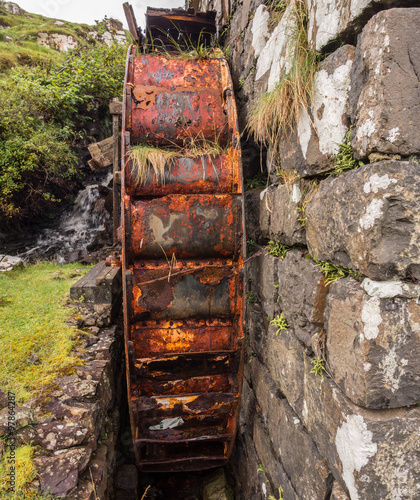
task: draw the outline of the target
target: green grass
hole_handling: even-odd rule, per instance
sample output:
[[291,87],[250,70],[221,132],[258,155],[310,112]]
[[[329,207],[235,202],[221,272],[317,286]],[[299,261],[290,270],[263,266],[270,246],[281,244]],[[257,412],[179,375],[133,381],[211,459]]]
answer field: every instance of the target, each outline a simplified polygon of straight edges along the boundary
[[80,43],[94,27],[63,21],[64,24],[59,26],[54,24],[56,19],[49,18],[36,14],[26,13],[21,16],[14,15],[7,12],[0,6],[0,26],[6,27],[0,30],[0,71],[4,71],[16,65],[42,65],[50,62],[64,62],[66,55],[55,50],[37,44],[37,37],[39,32],[50,34],[54,33],[73,36]]
[[351,144],[351,128],[346,135],[345,142],[339,145],[339,152],[335,155],[334,160],[334,168],[331,172],[330,175],[338,176],[345,171],[356,169],[365,164],[363,162],[354,158],[354,153]]
[[[81,361],[69,355],[75,343],[77,333],[77,329],[68,325],[67,321],[74,311],[66,306],[69,287],[90,269],[79,264],[61,265],[49,262],[33,265],[6,273],[0,273],[0,323],[2,327],[0,339],[0,378],[3,390],[15,392],[18,404],[19,404],[40,393],[41,389],[45,389],[57,375],[71,372]],[[39,357],[39,365],[31,364],[28,360],[32,353]]]

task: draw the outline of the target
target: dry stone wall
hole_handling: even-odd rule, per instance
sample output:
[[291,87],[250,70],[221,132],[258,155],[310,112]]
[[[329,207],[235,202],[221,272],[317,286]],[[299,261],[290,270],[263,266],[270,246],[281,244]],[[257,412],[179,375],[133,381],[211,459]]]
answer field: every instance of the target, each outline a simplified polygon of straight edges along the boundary
[[[240,498],[248,500],[270,499],[299,500],[404,500],[420,498],[420,305],[419,207],[420,199],[420,2],[412,0],[306,0],[308,47],[321,53],[314,77],[313,100],[289,133],[281,135],[276,149],[270,146],[260,154],[251,138],[244,140],[244,179],[260,171],[261,158],[272,184],[266,188],[246,191],[247,234],[261,253],[248,262],[247,357],[239,431],[232,464]],[[201,1],[201,9],[216,9],[220,33],[227,29],[226,45],[235,87],[241,128],[245,129],[250,108],[290,71],[292,56],[288,39],[295,28],[291,1],[282,4],[287,7],[281,16],[282,2],[255,0],[228,1]],[[337,160],[345,150],[355,168],[341,173],[336,170]],[[341,279],[331,283],[331,274],[322,274],[334,266]],[[289,325],[283,330],[271,322],[283,316]],[[266,246],[269,239],[277,246],[277,256],[269,254]],[[314,361],[325,365],[323,376],[316,374]]]

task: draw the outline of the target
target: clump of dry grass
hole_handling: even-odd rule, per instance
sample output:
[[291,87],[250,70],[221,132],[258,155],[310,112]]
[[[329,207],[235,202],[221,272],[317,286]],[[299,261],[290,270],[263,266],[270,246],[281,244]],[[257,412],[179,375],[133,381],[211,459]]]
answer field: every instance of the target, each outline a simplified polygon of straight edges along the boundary
[[141,144],[130,147],[130,159],[132,163],[132,176],[139,185],[144,185],[151,171],[153,171],[157,183],[165,185],[165,170],[170,169],[173,163],[174,158],[179,157],[188,157],[217,156],[226,153],[229,148],[229,144],[222,146],[216,133],[213,141],[205,138],[202,132],[195,136],[191,136],[184,139],[182,146],[176,144],[172,144],[171,148],[160,148],[150,145]]
[[282,77],[273,90],[263,95],[255,104],[248,117],[248,128],[258,142],[266,146],[273,145],[276,149],[280,135],[286,135],[297,126],[301,113],[308,113],[308,109],[313,99],[313,86],[315,71],[318,60],[317,52],[309,48],[307,36],[307,8],[304,0],[290,0],[292,26],[288,32],[287,52],[291,55],[291,70]]
[[174,151],[167,150],[145,145],[137,145],[130,148],[130,158],[132,162],[132,175],[140,185],[144,185],[152,169],[158,184],[165,184],[165,169],[170,168],[173,158],[178,154]]

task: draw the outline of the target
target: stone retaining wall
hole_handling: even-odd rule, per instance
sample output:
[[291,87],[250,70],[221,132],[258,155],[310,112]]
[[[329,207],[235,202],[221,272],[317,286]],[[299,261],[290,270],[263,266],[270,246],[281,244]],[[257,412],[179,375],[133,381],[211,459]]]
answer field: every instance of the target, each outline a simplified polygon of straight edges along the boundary
[[[85,331],[73,353],[82,362],[72,374],[55,378],[40,396],[15,409],[16,417],[16,436],[18,444],[29,444],[35,447],[36,451],[33,459],[37,469],[37,479],[30,487],[50,498],[65,498],[71,500],[114,499],[118,483],[114,486],[114,478],[118,464],[118,439],[121,423],[122,402],[126,402],[122,327],[111,323],[113,304],[111,291],[112,281],[117,281],[113,272],[113,279],[108,283],[109,291],[101,288],[102,303],[97,303],[98,296],[92,298],[96,303],[89,302],[89,295],[78,303],[72,303],[76,310],[72,323]],[[7,407],[0,411],[0,437],[7,435],[9,411]]]
[[[247,328],[248,359],[245,370],[244,393],[239,430],[233,462],[239,497],[248,500],[280,498],[287,500],[396,500],[420,498],[420,384],[420,290],[419,215],[420,157],[420,2],[399,0],[351,1],[307,0],[309,47],[324,52],[314,77],[314,97],[308,114],[302,113],[298,125],[286,136],[280,137],[279,161],[273,161],[273,148],[269,148],[267,166],[272,185],[265,189],[246,192],[247,234],[263,253],[249,262]],[[294,28],[289,6],[282,18],[273,23],[276,2],[241,0],[232,3],[217,0],[200,2],[202,10],[215,8],[218,20],[229,19],[228,48],[242,130],[252,105],[288,71],[287,35]],[[358,168],[330,177],[336,156],[348,136]],[[244,176],[249,178],[260,170],[260,156],[251,139],[244,141]],[[343,278],[329,285],[317,260],[343,268]],[[265,247],[268,239],[292,247],[283,258],[270,255]],[[290,327],[279,331],[270,321],[283,313]],[[325,362],[324,376],[314,374],[314,361]],[[309,199],[305,197],[313,183],[319,186]],[[276,167],[286,172],[280,180]]]

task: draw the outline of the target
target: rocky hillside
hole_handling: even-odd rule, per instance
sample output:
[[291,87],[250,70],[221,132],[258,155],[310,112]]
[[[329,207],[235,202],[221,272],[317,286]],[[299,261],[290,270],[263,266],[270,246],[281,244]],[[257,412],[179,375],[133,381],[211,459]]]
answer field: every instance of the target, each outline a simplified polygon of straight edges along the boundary
[[126,34],[120,22],[112,19],[107,19],[95,26],[73,23],[26,12],[15,3],[0,1],[0,69],[4,70],[18,64],[34,64],[44,63],[50,59],[57,60],[57,55],[45,49],[53,49],[60,52],[68,52],[90,39],[98,40],[109,46],[115,41],[121,44],[126,43]]
[[116,96],[121,98],[126,54],[126,39],[120,23],[113,20],[105,19],[94,27],[61,21],[25,12],[17,4],[0,1],[0,107],[2,111],[0,117],[0,239],[4,230],[21,224],[26,225],[36,217],[43,217],[59,209],[62,201],[71,199],[78,184],[83,178],[88,144],[106,137],[110,131],[109,101]]

